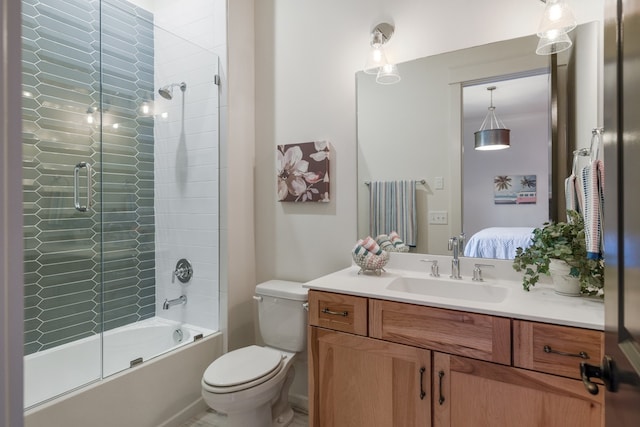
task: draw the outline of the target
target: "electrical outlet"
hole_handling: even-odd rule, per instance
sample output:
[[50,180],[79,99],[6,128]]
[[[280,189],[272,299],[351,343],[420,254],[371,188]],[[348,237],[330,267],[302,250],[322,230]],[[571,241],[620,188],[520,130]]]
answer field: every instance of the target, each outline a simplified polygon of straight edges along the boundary
[[428,220],[429,224],[437,224],[444,225],[448,224],[448,212],[446,211],[429,211],[428,214]]

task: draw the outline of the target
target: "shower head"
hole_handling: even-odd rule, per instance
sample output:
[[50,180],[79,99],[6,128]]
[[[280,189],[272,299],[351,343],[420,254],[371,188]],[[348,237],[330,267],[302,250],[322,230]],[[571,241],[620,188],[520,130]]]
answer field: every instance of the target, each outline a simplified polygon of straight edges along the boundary
[[163,98],[170,100],[172,99],[172,90],[168,87],[163,87],[159,89],[158,92]]
[[186,92],[186,85],[185,81],[180,83],[172,83],[168,85],[164,86],[158,90],[158,93],[164,98],[170,101],[173,97],[173,87],[178,86],[182,92]]

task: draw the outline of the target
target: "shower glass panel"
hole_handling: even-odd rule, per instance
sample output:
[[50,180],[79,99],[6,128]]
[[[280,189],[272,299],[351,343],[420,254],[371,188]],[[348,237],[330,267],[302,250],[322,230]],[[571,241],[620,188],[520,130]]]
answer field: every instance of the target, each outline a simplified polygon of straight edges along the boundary
[[[124,0],[23,0],[23,150],[25,309],[25,407],[30,407],[105,377],[218,330],[218,89],[214,80],[218,72],[218,57],[208,49],[155,25],[158,15],[165,17],[171,10],[150,11]],[[189,260],[193,275],[185,284],[175,277],[176,264],[179,259]],[[159,89],[176,82],[170,100],[160,96]],[[186,303],[166,306],[184,295]]]
[[[218,293],[218,222],[218,88],[214,81],[218,71],[218,58],[214,53],[170,31],[153,25],[154,15],[123,1],[107,0],[102,2],[102,116],[103,276],[104,356],[103,375],[107,376],[192,341],[197,334],[207,335],[217,329]],[[179,260],[187,260],[193,275],[183,283],[176,275]],[[125,44],[122,34],[138,34]]]
[[101,354],[100,341],[92,338],[102,329],[101,297],[100,170],[100,139],[99,116],[95,124],[88,123],[88,107],[100,105],[99,26],[98,1],[24,0],[22,4],[23,24],[23,145],[25,340],[25,406],[28,407],[66,391],[99,379],[101,374]]

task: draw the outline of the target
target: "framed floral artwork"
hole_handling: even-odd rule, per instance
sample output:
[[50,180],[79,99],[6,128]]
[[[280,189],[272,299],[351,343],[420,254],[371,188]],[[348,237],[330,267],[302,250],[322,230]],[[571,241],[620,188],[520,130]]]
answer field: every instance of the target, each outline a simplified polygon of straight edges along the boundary
[[276,172],[277,176],[277,193],[278,201],[287,202],[329,202],[330,188],[329,176],[330,144],[326,141],[316,141],[282,145],[277,146]]

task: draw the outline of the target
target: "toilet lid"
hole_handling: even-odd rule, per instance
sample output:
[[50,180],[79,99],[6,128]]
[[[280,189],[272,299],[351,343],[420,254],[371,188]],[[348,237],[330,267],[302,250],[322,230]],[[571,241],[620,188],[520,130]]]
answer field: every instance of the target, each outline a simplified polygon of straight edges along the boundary
[[231,387],[256,381],[264,377],[270,377],[278,372],[283,362],[283,355],[276,350],[253,345],[229,352],[214,361],[206,370],[203,376],[203,381],[210,386],[219,387]]

